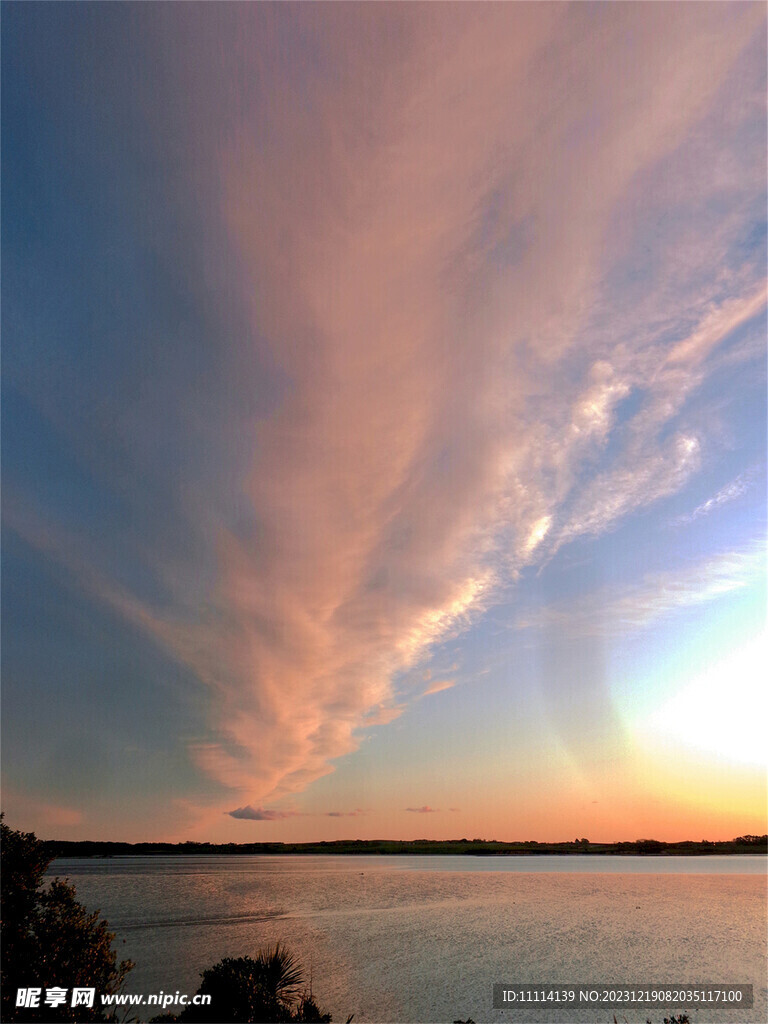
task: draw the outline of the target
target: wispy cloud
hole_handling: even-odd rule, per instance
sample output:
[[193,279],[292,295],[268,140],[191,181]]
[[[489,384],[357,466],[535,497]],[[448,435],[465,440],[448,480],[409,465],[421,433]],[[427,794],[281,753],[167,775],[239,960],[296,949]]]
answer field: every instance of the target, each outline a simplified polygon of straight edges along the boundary
[[[577,535],[601,533],[633,511],[682,488],[703,462],[703,438],[677,418],[683,405],[679,375],[689,373],[686,394],[706,377],[705,354],[761,306],[752,277],[718,299],[703,269],[721,265],[714,247],[730,241],[721,235],[694,259],[688,247],[700,241],[694,219],[659,238],[658,247],[679,277],[676,319],[661,275],[649,278],[642,336],[628,334],[641,300],[630,294],[625,317],[627,341],[616,339],[616,312],[628,290],[611,282],[610,226],[627,196],[638,211],[646,198],[640,183],[661,164],[674,180],[688,172],[687,142],[760,21],[740,8],[737,23],[691,19],[669,9],[617,14],[615,55],[596,67],[578,19],[556,8],[513,8],[441,18],[441,45],[434,45],[430,17],[416,19],[413,49],[386,83],[375,117],[352,96],[335,90],[317,110],[322,128],[312,160],[316,181],[268,149],[240,145],[223,159],[226,209],[258,325],[293,386],[280,411],[255,428],[256,457],[248,489],[262,539],[221,534],[222,614],[228,623],[225,661],[234,679],[224,690],[223,719],[236,750],[254,752],[241,761],[241,786],[287,792],[329,770],[329,759],[354,749],[367,715],[394,717],[389,681],[490,604],[498,584]],[[631,24],[639,52],[654,54],[639,82],[626,80],[618,40]],[[565,62],[576,84],[570,97],[550,89],[546,71]],[[629,426],[618,420],[619,404],[633,391],[645,395]],[[287,138],[306,133],[303,115],[289,109],[281,128]],[[559,365],[578,345],[584,371],[565,377]],[[512,264],[500,257],[499,236],[520,239]],[[601,129],[573,133],[586,104]],[[607,469],[597,460],[614,432],[620,445]],[[302,194],[304,217],[288,217],[284,197]],[[677,72],[659,88],[662,49]],[[745,186],[739,177],[711,186],[735,194]],[[587,333],[610,309],[614,328]],[[362,115],[377,131],[366,135],[353,128]],[[712,194],[703,182],[697,203],[704,209]],[[673,337],[675,358],[659,373]],[[577,183],[593,182],[588,199]]]
[[[563,496],[559,528],[551,533],[547,552],[550,556],[568,541],[583,535],[596,536],[613,527],[629,513],[645,508],[679,491],[702,465],[704,439],[695,427],[686,425],[679,417],[688,399],[708,377],[707,369],[699,365],[737,328],[765,311],[765,285],[761,282],[738,297],[707,304],[693,328],[665,360],[663,355],[670,324],[666,320],[655,337],[650,337],[642,360],[635,354],[622,353],[627,364],[620,370],[624,383],[613,392],[621,397],[633,392],[644,395],[637,411],[618,433],[623,442],[608,469],[582,478]],[[650,371],[649,358],[663,361]],[[668,437],[672,425],[679,425]]]
[[9,822],[30,821],[35,829],[46,832],[50,829],[77,826],[87,818],[82,809],[56,801],[42,800],[28,791],[6,783],[3,788],[3,809]]
[[621,588],[603,588],[569,602],[547,606],[532,614],[522,616],[518,621],[518,628],[555,629],[563,636],[612,636],[636,633],[655,621],[682,609],[709,602],[758,582],[765,577],[766,553],[764,544],[756,542],[742,550],[724,553],[678,570],[646,574],[639,583]]
[[416,813],[421,814],[433,813],[437,813],[440,809],[433,808],[426,805],[420,807],[409,807],[405,809],[408,812]]
[[[707,429],[686,419],[686,402],[711,377],[718,350],[764,310],[763,254],[733,257],[764,194],[762,50],[764,12],[759,5],[611,5],[597,35],[590,5],[503,5],[357,5],[343,17],[331,6],[304,9],[308,61],[282,61],[284,24],[260,5],[210,5],[202,15],[216,31],[190,35],[166,74],[197,117],[176,166],[212,225],[199,253],[227,326],[236,308],[239,328],[220,332],[221,408],[198,411],[200,458],[227,466],[218,488],[188,471],[169,484],[193,529],[184,560],[150,544],[163,597],[141,598],[89,563],[88,536],[73,546],[64,531],[16,525],[95,593],[193,669],[214,695],[208,734],[188,741],[199,768],[230,789],[231,817],[263,821],[291,815],[261,805],[305,788],[358,746],[368,727],[393,721],[413,699],[448,688],[448,680],[394,696],[392,680],[418,665],[436,644],[466,629],[520,573],[579,536],[599,536],[633,513],[682,489],[707,459]],[[125,446],[135,463],[151,465],[164,422],[163,394],[195,410],[205,389],[171,367],[151,382],[156,401],[138,430],[129,400],[115,420],[134,424]],[[658,579],[620,598],[613,620],[644,621],[661,610]],[[586,605],[567,622],[596,629],[597,610]],[[275,392],[257,404],[267,373]],[[200,549],[208,572],[195,573]]]
[[723,505],[735,500],[745,494],[753,484],[757,474],[755,469],[740,475],[720,489],[710,498],[703,502],[689,513],[676,517],[671,523],[676,526],[685,525],[708,515]]
[[423,692],[422,696],[432,695],[446,690],[452,688],[456,685],[456,680],[447,679],[449,680],[444,680],[436,681],[430,685],[428,689]]

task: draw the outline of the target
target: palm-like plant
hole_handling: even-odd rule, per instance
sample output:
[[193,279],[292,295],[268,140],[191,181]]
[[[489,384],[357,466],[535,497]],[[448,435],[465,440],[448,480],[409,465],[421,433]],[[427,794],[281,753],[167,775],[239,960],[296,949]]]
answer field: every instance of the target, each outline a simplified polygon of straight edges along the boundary
[[[279,944],[259,952],[256,957],[225,958],[202,973],[198,994],[212,997],[209,1005],[189,1005],[177,1019],[192,1024],[222,1024],[226,1022],[252,1024],[291,1022],[314,1022],[318,1024],[329,1024],[331,1017],[320,1010],[310,995],[301,992],[304,976],[303,969],[294,955]],[[175,1019],[164,1016],[163,1020]]]
[[303,970],[294,954],[282,947],[279,942],[275,946],[259,952],[255,961],[262,986],[271,999],[291,1004],[295,1001],[304,978]]

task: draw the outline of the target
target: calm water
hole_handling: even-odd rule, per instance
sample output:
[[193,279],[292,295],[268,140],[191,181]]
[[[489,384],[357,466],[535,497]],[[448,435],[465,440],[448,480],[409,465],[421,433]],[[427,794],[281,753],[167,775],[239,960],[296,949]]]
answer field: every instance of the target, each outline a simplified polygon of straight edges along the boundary
[[116,935],[121,957],[136,961],[127,992],[195,992],[201,970],[225,956],[245,956],[279,940],[289,946],[312,971],[312,987],[318,1003],[342,1023],[353,1012],[356,1022],[449,1022],[470,1016],[476,1021],[572,1021],[643,1024],[647,1017],[662,1024],[664,1010],[494,1011],[491,1007],[492,982],[751,983],[755,986],[754,1010],[692,1010],[692,1023],[763,1024],[768,1018],[766,995],[766,857],[649,858],[607,857],[210,857],[58,859],[52,872],[69,878],[87,907],[100,908]]

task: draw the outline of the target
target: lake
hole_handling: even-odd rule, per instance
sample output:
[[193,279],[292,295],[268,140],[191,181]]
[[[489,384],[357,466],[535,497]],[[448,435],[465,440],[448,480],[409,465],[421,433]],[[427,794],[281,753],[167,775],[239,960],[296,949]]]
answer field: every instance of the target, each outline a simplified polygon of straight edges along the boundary
[[200,971],[226,956],[254,955],[262,947],[280,941],[296,952],[311,978],[315,1000],[340,1023],[353,1013],[356,1024],[371,1022],[505,1021],[610,1023],[661,1022],[672,1010],[593,1008],[492,1010],[492,983],[719,984],[754,984],[754,1009],[703,1008],[690,1011],[691,1021],[727,1024],[763,1024],[768,1018],[766,995],[767,859],[763,856],[689,857],[542,856],[508,857],[431,856],[283,856],[118,857],[105,859],[60,859],[48,871],[70,880],[84,904],[103,913],[115,933],[119,957],[136,961],[125,990],[137,993],[197,991]]

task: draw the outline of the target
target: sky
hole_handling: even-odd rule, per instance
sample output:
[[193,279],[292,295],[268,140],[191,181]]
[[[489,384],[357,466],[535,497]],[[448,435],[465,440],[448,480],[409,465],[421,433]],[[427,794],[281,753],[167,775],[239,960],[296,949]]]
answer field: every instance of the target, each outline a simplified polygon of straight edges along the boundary
[[263,841],[443,838],[522,840],[725,839],[766,830],[766,13],[764,3],[256,4],[30,3],[2,5],[3,509],[3,805],[9,825],[56,839]]

